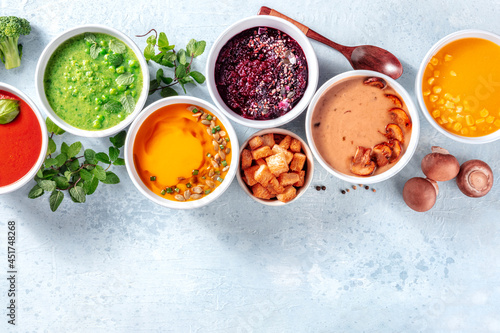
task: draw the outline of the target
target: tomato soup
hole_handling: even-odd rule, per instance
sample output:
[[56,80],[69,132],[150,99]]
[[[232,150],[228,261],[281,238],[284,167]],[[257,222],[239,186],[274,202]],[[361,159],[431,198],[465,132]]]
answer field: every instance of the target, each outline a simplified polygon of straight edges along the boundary
[[490,134],[500,129],[500,46],[490,41],[479,38],[465,38],[451,42],[439,50],[431,59],[427,65],[423,76],[422,91],[427,110],[440,126],[452,133],[468,137],[478,137]]
[[9,185],[19,180],[31,170],[36,163],[40,155],[42,144],[42,132],[36,115],[27,103],[15,95],[5,91],[0,90],[0,99],[14,99],[20,101],[20,113],[11,123],[0,125],[0,186],[4,186]]
[[134,164],[138,174],[145,185],[156,194],[170,200],[179,201],[197,200],[209,194],[223,182],[231,164],[231,142],[224,126],[216,117],[209,112],[197,106],[186,104],[173,104],[158,109],[149,116],[141,126],[134,141],[133,152]]

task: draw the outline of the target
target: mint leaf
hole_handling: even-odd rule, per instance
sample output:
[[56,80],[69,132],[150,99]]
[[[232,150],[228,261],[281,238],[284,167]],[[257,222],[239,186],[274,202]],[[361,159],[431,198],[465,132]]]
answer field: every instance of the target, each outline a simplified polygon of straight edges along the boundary
[[202,55],[204,51],[206,46],[206,42],[204,41],[199,41],[195,43],[194,53],[193,57],[196,57]]
[[100,152],[96,154],[95,157],[97,160],[98,161],[99,161],[106,164],[110,164],[111,163],[109,158],[107,154],[102,152]]
[[152,35],[148,37],[147,40],[147,44],[149,44],[153,46],[156,45],[156,39],[155,35]]
[[106,184],[116,184],[120,182],[120,180],[118,176],[112,172],[111,171],[107,171],[106,173],[106,177],[102,182]]
[[120,98],[120,102],[123,108],[127,113],[131,113],[134,111],[135,107],[135,102],[134,98],[130,95],[124,95]]
[[84,157],[87,162],[91,164],[95,164],[96,162],[95,158],[95,154],[96,154],[94,150],[90,149],[86,149],[84,152]]
[[110,100],[105,104],[104,104],[103,108],[106,112],[113,113],[117,113],[121,111],[122,109],[122,104],[119,102],[115,100]]
[[80,203],[84,203],[86,201],[86,197],[85,192],[83,188],[78,186],[75,186],[69,190],[70,195],[74,202]]
[[69,147],[67,143],[65,142],[64,141],[61,145],[61,153],[63,153],[67,155],[68,153]]
[[118,157],[120,153],[120,150],[114,147],[109,147],[109,157],[111,162],[115,162]]
[[177,91],[170,87],[165,87],[163,88],[162,89],[160,95],[165,98],[165,97],[176,96],[178,95]]
[[109,43],[109,47],[114,53],[118,54],[121,54],[126,53],[126,46],[118,41],[113,40]]
[[117,84],[120,85],[124,86],[129,85],[133,83],[135,79],[134,74],[130,73],[131,72],[126,72],[117,77],[115,81],[116,81]]
[[173,81],[174,80],[170,77],[163,77],[162,76],[161,81],[164,83],[168,85],[172,83]]
[[80,169],[80,164],[78,160],[76,158],[75,160],[71,161],[68,166],[68,169],[71,171],[76,171]]
[[106,177],[106,173],[104,169],[99,165],[97,165],[92,171],[95,177],[101,181],[103,181]]
[[186,51],[189,56],[192,57],[194,56],[195,49],[195,45],[196,41],[195,39],[191,39],[186,46]]
[[55,158],[57,162],[57,167],[61,167],[62,166],[66,163],[67,159],[68,159],[66,154],[64,153],[58,154]]
[[55,181],[56,185],[57,188],[60,189],[64,190],[68,188],[70,185],[68,181],[65,177],[61,176],[57,176],[59,177],[54,177],[53,180]]
[[197,71],[192,71],[188,73],[197,83],[201,84],[205,82],[205,76],[201,73]]
[[52,180],[40,180],[38,183],[39,186],[45,191],[52,191],[56,189],[56,182]]
[[97,59],[101,50],[101,48],[97,46],[97,44],[93,43],[90,48],[90,52],[89,52],[92,59]]
[[121,165],[125,165],[125,160],[122,158],[117,158],[117,159],[114,163],[113,161],[113,165],[117,165],[117,166]]
[[169,46],[169,42],[167,37],[165,33],[164,32],[160,32],[158,40],[158,45],[160,48],[167,47]]
[[116,67],[120,66],[123,62],[124,59],[122,55],[120,54],[109,54],[107,60],[107,62],[111,65]]
[[56,191],[53,191],[49,199],[49,201],[50,209],[54,212],[55,212],[63,200],[64,198],[64,194],[60,191]]
[[79,172],[81,178],[85,181],[91,181],[93,179],[94,175],[92,173],[85,169],[81,169]]
[[182,65],[187,65],[186,51],[182,49],[180,49],[177,53],[177,61]]
[[148,44],[144,50],[144,55],[147,61],[148,61],[155,56],[155,50],[154,45],[150,44]]
[[53,154],[56,150],[56,148],[57,148],[55,143],[53,139],[49,137],[47,152],[47,155]]
[[45,167],[50,167],[58,164],[57,160],[54,158],[47,158],[44,163]]
[[28,198],[33,199],[37,198],[44,194],[44,191],[37,183],[30,191],[28,195]]
[[180,79],[186,76],[186,69],[184,65],[180,64],[181,65],[178,65],[175,71],[175,76]]
[[70,181],[72,176],[72,172],[70,171],[65,171],[64,173],[64,177],[69,181]]
[[90,33],[88,33],[88,32],[84,34],[84,40],[87,42],[93,44],[91,43],[96,43],[96,38],[94,34]]
[[94,193],[98,186],[99,182],[99,180],[95,177],[90,181],[86,181],[83,185],[84,192],[88,195],[90,195]]
[[74,143],[70,145],[67,152],[68,158],[72,158],[76,156],[81,150],[82,148],[82,146],[81,142],[74,142]]
[[115,135],[115,136],[110,138],[110,142],[112,143],[114,147],[119,148],[123,147],[125,143],[126,137],[126,131],[122,131]]
[[164,74],[164,72],[162,68],[159,68],[156,73],[156,81],[160,82]]
[[53,133],[56,135],[60,135],[64,133],[65,133],[65,131],[59,127],[48,117],[47,116],[45,123],[46,121],[47,130],[49,133]]
[[40,168],[37,172],[36,177],[41,178],[43,178],[43,168]]

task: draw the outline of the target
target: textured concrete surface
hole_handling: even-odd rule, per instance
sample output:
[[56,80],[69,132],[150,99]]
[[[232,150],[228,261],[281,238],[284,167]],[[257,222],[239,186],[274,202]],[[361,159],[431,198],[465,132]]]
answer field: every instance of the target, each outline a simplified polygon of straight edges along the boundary
[[[441,190],[436,206],[427,213],[415,213],[404,205],[401,194],[405,180],[421,174],[420,162],[432,144],[448,148],[461,162],[475,158],[483,159],[500,175],[500,142],[475,146],[456,143],[440,134],[421,117],[421,141],[411,162],[394,178],[374,186],[376,193],[359,189],[342,196],[340,189],[351,186],[329,175],[318,163],[312,185],[326,185],[327,191],[309,190],[298,202],[281,208],[263,207],[246,196],[235,180],[227,192],[209,207],[191,211],[177,211],[159,207],[141,196],[128,178],[124,167],[114,169],[123,181],[118,185],[104,185],[83,204],[77,205],[66,199],[55,214],[49,210],[48,196],[32,201],[26,197],[32,184],[0,198],[0,332],[48,332],[500,332],[500,187],[497,183],[485,198],[473,199],[463,196],[453,181],[440,184]],[[38,103],[33,80],[37,59],[50,40],[63,31],[76,25],[95,23],[110,25],[129,35],[143,49],[146,39],[133,37],[154,28],[166,32],[171,42],[183,46],[192,38],[207,40],[207,50],[221,31],[234,22],[255,13],[263,4],[276,8],[343,44],[373,44],[392,50],[404,63],[405,73],[399,81],[414,96],[414,79],[422,57],[437,40],[452,32],[467,28],[478,28],[500,33],[500,1],[293,1],[277,0],[264,3],[233,1],[121,1],[4,1],[0,1],[0,15],[16,15],[28,18],[34,27],[31,35],[22,39],[25,46],[22,67],[7,72],[0,64],[0,81],[17,86]],[[16,329],[7,324],[7,223],[10,219],[18,222],[18,316]],[[313,41],[320,65],[320,83],[350,68],[341,55]],[[82,139],[84,146],[107,150],[108,139]],[[304,136],[304,114],[286,127]],[[189,89],[189,94],[210,100],[205,85]],[[256,130],[235,126],[241,142]],[[197,60],[196,68],[203,71],[207,53]],[[68,134],[62,139],[72,141],[79,139]],[[149,97],[148,104],[160,97]]]

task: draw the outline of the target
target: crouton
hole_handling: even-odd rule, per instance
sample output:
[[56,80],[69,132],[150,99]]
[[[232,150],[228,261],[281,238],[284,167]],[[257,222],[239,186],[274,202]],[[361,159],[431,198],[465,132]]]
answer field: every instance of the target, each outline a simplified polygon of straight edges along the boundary
[[279,153],[273,155],[266,158],[266,161],[270,171],[271,171],[273,175],[277,177],[278,176],[282,173],[287,172],[289,169],[288,164],[286,161],[286,157],[284,153]]
[[279,143],[279,146],[283,148],[284,149],[288,150],[290,146],[292,138],[288,135]]
[[256,181],[263,185],[267,185],[267,184],[273,177],[273,175],[267,165],[260,165],[262,166],[258,166],[258,168],[256,172],[255,173],[254,177]]
[[286,187],[284,192],[280,194],[277,195],[277,199],[281,201],[286,203],[294,199],[296,196],[297,195],[296,190],[292,185],[290,185]]
[[254,196],[258,198],[265,199],[270,199],[275,196],[273,195],[264,187],[260,184],[258,183],[253,186],[252,187],[252,191]]
[[246,181],[245,181],[248,186],[252,186],[256,184],[257,182],[254,177],[255,177],[255,172],[258,170],[259,166],[255,165],[257,166],[252,166],[244,170],[244,174],[246,179]]
[[269,182],[267,186],[265,187],[273,194],[279,194],[284,192],[285,188],[282,186],[280,184],[277,178],[275,177],[273,177]]
[[297,172],[301,171],[304,165],[306,160],[306,156],[304,154],[300,153],[295,153],[291,163],[290,164],[290,169]]
[[241,169],[244,170],[248,168],[252,165],[252,155],[250,151],[244,148],[241,154]]
[[287,150],[276,144],[272,147],[272,150],[275,155],[276,154],[281,152],[285,154],[287,164],[291,164],[290,163],[293,158],[293,153]]
[[269,133],[267,134],[266,134],[261,137],[263,142],[263,145],[266,146],[273,147],[275,143],[274,136],[274,134],[273,133]]
[[262,158],[259,159],[255,161],[257,165],[262,166],[260,165],[266,164],[265,160]]
[[258,159],[267,157],[273,154],[273,153],[270,147],[266,146],[262,146],[264,147],[257,148],[257,149],[252,151],[252,153],[253,159],[257,160]]
[[279,183],[281,186],[285,186],[292,185],[300,180],[299,174],[293,172],[291,173],[283,173],[279,175],[278,179]]
[[298,140],[294,138],[291,141],[289,149],[294,153],[300,153],[301,151],[301,142]]
[[298,173],[299,177],[299,181],[298,181],[292,185],[296,187],[300,187],[304,186],[305,180],[305,170],[302,170]]
[[263,141],[261,137],[260,136],[256,136],[251,139],[250,139],[248,143],[251,149],[254,150],[262,146],[263,145]]

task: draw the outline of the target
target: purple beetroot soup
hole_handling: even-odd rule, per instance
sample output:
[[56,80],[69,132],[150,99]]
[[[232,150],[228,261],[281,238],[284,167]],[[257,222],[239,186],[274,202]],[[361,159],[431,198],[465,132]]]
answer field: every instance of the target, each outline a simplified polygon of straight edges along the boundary
[[248,119],[261,120],[275,119],[289,112],[302,98],[307,87],[308,70],[307,63],[303,50],[295,40],[287,34],[279,30],[268,27],[255,27],[243,31],[232,38],[225,44],[219,53],[215,67],[215,81],[218,92],[228,107],[236,113]]

